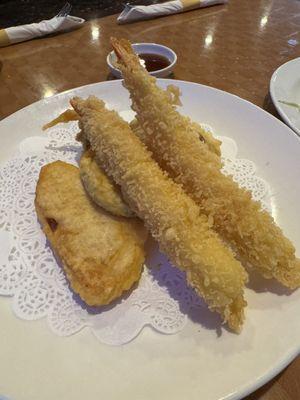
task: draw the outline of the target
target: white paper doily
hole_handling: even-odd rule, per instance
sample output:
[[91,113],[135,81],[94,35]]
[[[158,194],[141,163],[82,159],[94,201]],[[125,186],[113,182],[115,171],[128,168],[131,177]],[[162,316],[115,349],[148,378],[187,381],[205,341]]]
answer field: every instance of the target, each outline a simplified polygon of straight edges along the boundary
[[[105,307],[88,307],[70,290],[63,271],[56,261],[37,220],[34,205],[35,187],[42,166],[58,159],[77,165],[82,146],[74,140],[77,129],[77,123],[71,123],[64,127],[54,127],[43,136],[29,137],[20,143],[18,154],[0,169],[0,241],[1,245],[0,264],[0,296],[12,296],[12,307],[16,316],[25,320],[35,320],[45,317],[51,330],[58,335],[65,336],[73,334],[88,326],[101,342],[112,345],[124,344],[135,338],[145,326],[150,326],[158,332],[165,334],[174,334],[182,330],[189,319],[201,312],[201,308],[205,306],[191,288],[187,287],[184,273],[171,266],[157,250],[156,246],[151,250],[141,280],[135,288],[113,304]],[[255,166],[253,162],[237,158],[237,145],[231,138],[221,137],[222,143],[222,155],[224,163],[224,172],[231,174],[238,183],[252,192],[254,198],[261,201],[263,207],[271,211],[270,191],[267,183],[255,175]]]

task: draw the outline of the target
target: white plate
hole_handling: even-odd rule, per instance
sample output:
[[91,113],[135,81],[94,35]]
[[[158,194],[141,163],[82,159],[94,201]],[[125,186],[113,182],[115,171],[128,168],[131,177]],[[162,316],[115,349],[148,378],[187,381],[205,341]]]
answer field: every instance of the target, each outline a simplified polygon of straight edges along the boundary
[[273,74],[270,83],[270,92],[272,100],[277,110],[285,122],[300,136],[300,109],[298,109],[289,105],[282,103],[282,101],[286,102],[295,103],[300,105],[300,57],[281,65]]
[[[55,399],[74,400],[85,398],[92,400],[134,399],[151,400],[161,399],[218,400],[240,399],[266,382],[281,370],[300,352],[300,290],[288,296],[274,285],[267,292],[262,285],[256,284],[257,291],[247,288],[246,295],[248,301],[247,318],[243,331],[240,335],[233,334],[224,329],[220,337],[212,327],[213,315],[209,313],[204,318],[206,326],[191,322],[185,330],[176,335],[164,336],[147,329],[134,341],[121,347],[109,347],[98,342],[87,330],[68,338],[60,338],[51,333],[43,320],[32,322],[21,321],[13,316],[8,299],[0,298],[0,393],[16,400],[51,400]],[[238,145],[238,156],[253,160],[257,167],[257,174],[271,184],[274,215],[280,225],[299,251],[300,247],[300,195],[299,182],[300,160],[300,140],[289,128],[272,116],[259,108],[235,96],[209,87],[186,82],[176,81],[182,92],[183,111],[194,119],[211,125],[217,134],[232,137]],[[1,163],[12,156],[21,140],[28,136],[42,135],[41,126],[56,116],[68,106],[68,100],[75,95],[86,96],[92,94],[98,95],[119,112],[129,110],[129,95],[121,85],[121,80],[95,84],[72,90],[36,103],[17,112],[0,123],[0,157]],[[162,87],[175,81],[159,80]]]

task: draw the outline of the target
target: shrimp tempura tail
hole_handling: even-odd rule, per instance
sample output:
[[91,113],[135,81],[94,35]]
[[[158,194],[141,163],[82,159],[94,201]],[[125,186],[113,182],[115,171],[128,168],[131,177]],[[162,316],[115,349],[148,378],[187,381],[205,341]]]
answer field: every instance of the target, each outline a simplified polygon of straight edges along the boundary
[[139,124],[139,136],[151,152],[153,157],[164,170],[177,182],[182,185],[185,192],[192,197],[203,213],[212,218],[215,231],[228,243],[234,248],[240,258],[246,265],[250,264],[266,278],[275,278],[284,285],[292,289],[300,286],[300,261],[295,256],[295,249],[291,242],[285,237],[270,215],[261,209],[260,203],[253,201],[250,193],[238,186],[230,177],[223,175],[215,161],[213,153],[201,142],[195,138],[193,125],[187,118],[183,116],[166,100],[167,96],[166,92],[156,85],[156,80],[141,66],[128,41],[112,39],[112,45],[119,59],[119,64],[122,71],[125,86],[130,92],[132,103],[132,107],[136,113],[136,118]]
[[121,187],[122,193],[126,201],[136,214],[144,221],[146,226],[158,242],[162,251],[168,256],[171,262],[187,272],[187,280],[205,300],[211,309],[220,313],[225,322],[236,332],[240,331],[244,318],[244,308],[246,304],[243,296],[244,285],[247,280],[247,274],[228,248],[223,243],[215,232],[211,230],[207,217],[199,214],[199,209],[190,197],[160,169],[148,151],[132,131],[127,123],[119,117],[118,113],[106,109],[104,103],[94,97],[90,97],[85,101],[79,98],[72,98],[71,103],[80,116],[80,124],[93,150],[96,154],[102,167]]

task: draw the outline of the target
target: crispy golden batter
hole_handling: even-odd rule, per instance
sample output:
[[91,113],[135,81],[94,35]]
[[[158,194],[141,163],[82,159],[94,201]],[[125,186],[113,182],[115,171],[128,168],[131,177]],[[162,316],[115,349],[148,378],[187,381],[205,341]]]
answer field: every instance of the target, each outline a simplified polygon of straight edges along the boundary
[[56,125],[60,123],[67,123],[71,121],[74,121],[78,120],[78,116],[76,112],[74,112],[74,110],[67,109],[67,110],[60,114],[59,116],[48,123],[44,125],[42,129],[45,130]]
[[[105,210],[113,215],[127,217],[133,217],[134,213],[123,200],[120,188],[105,172],[97,160],[93,151],[89,148],[90,146],[83,132],[80,132],[77,136],[77,140],[81,141],[85,150],[82,154],[79,167],[82,182],[88,194],[96,204],[97,204]],[[143,135],[143,131],[135,118],[130,124],[131,128],[136,135],[142,139]],[[200,140],[203,140],[202,132],[197,132]]]
[[[110,213],[117,216],[132,217],[135,215],[126,204],[123,199],[119,188],[110,177],[109,178],[94,157],[93,153],[89,148],[89,144],[86,140],[83,133],[78,132],[76,139],[81,142],[85,151],[82,154],[79,167],[82,182],[87,192],[94,202]],[[195,124],[195,131],[201,141],[207,142],[210,150],[219,155],[220,155],[220,141],[214,139],[210,133],[203,130],[199,125]],[[71,121],[75,121],[79,119],[78,114],[73,110],[67,109],[56,118],[43,126],[43,131],[60,123],[67,123]],[[176,105],[180,104],[180,94],[179,89],[175,86],[169,85],[166,91],[172,104]],[[132,129],[142,140],[143,130],[135,118],[130,124]]]
[[122,198],[120,187],[115,184],[113,180],[109,178],[97,162],[95,158],[94,153],[91,149],[83,151],[80,162],[80,177],[87,192],[95,203],[113,215],[127,217],[133,217],[134,215],[130,208],[125,203]]
[[189,119],[180,115],[168,100],[166,92],[157,86],[155,78],[151,77],[140,64],[137,57],[133,52],[128,41],[120,41],[113,39],[112,44],[119,59],[125,85],[130,92],[132,103],[132,107],[136,113],[136,117],[143,131],[142,139],[152,153],[154,158],[158,163],[189,194],[200,207],[200,210],[212,219],[214,229],[230,244],[244,263],[253,265],[265,278],[275,278],[283,284],[290,288],[300,287],[300,260],[295,258],[295,250],[293,245],[283,234],[270,215],[261,209],[260,204],[252,200],[249,192],[240,188],[231,178],[223,175],[216,164],[214,156],[203,143],[196,139],[194,128]]
[[[212,151],[214,153],[219,156],[221,155],[221,149],[220,151],[221,141],[218,141],[220,140],[214,138],[211,133],[205,130],[199,125],[195,123],[191,122],[191,126],[194,132],[197,136],[200,141],[204,142],[208,146],[208,150]],[[141,126],[136,118],[135,118],[130,122],[130,126],[133,131],[144,143],[145,139],[146,141],[147,135],[144,134],[144,130],[142,126]],[[221,160],[219,158],[219,162],[215,164],[220,168],[222,167]]]
[[79,174],[79,169],[61,161],[57,161],[42,167],[36,190],[35,208],[43,229],[54,251],[61,260],[64,269],[73,289],[88,305],[104,305],[119,297],[124,291],[129,289],[140,278],[144,257],[144,242],[146,238],[146,231],[140,222],[135,219],[116,218],[107,214],[89,200],[82,186]]
[[228,248],[224,245],[216,233],[210,229],[210,224],[207,217],[199,214],[199,209],[190,197],[160,169],[144,146],[132,131],[127,123],[121,119],[117,113],[106,109],[103,102],[98,100],[94,96],[85,101],[79,98],[72,99],[71,104],[81,117],[80,122],[83,131],[105,170],[121,187],[125,200],[139,217],[144,220],[146,226],[159,243],[161,250],[165,252],[172,262],[186,272],[188,281],[206,301],[211,309],[219,312],[232,329],[236,331],[240,330],[244,317],[244,308],[246,304],[243,297],[244,284],[247,279],[247,274]]

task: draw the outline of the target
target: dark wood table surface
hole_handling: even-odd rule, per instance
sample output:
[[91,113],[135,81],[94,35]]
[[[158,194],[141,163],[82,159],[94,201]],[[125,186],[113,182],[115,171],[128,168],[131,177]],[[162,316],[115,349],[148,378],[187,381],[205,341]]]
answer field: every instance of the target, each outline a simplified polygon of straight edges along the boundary
[[[116,22],[116,14],[87,22],[80,30],[31,41],[0,49],[0,119],[38,100],[74,87],[111,79],[106,63],[106,56],[110,49],[109,40],[110,36],[125,37],[134,42],[157,42],[173,48],[178,55],[178,61],[173,78],[206,84],[235,94],[252,102],[277,116],[268,94],[269,82],[273,72],[279,66],[287,61],[300,56],[300,0],[230,0],[228,4],[142,22],[120,26]],[[247,397],[247,400],[300,400],[300,358],[298,357],[287,369],[269,383],[255,393]]]

